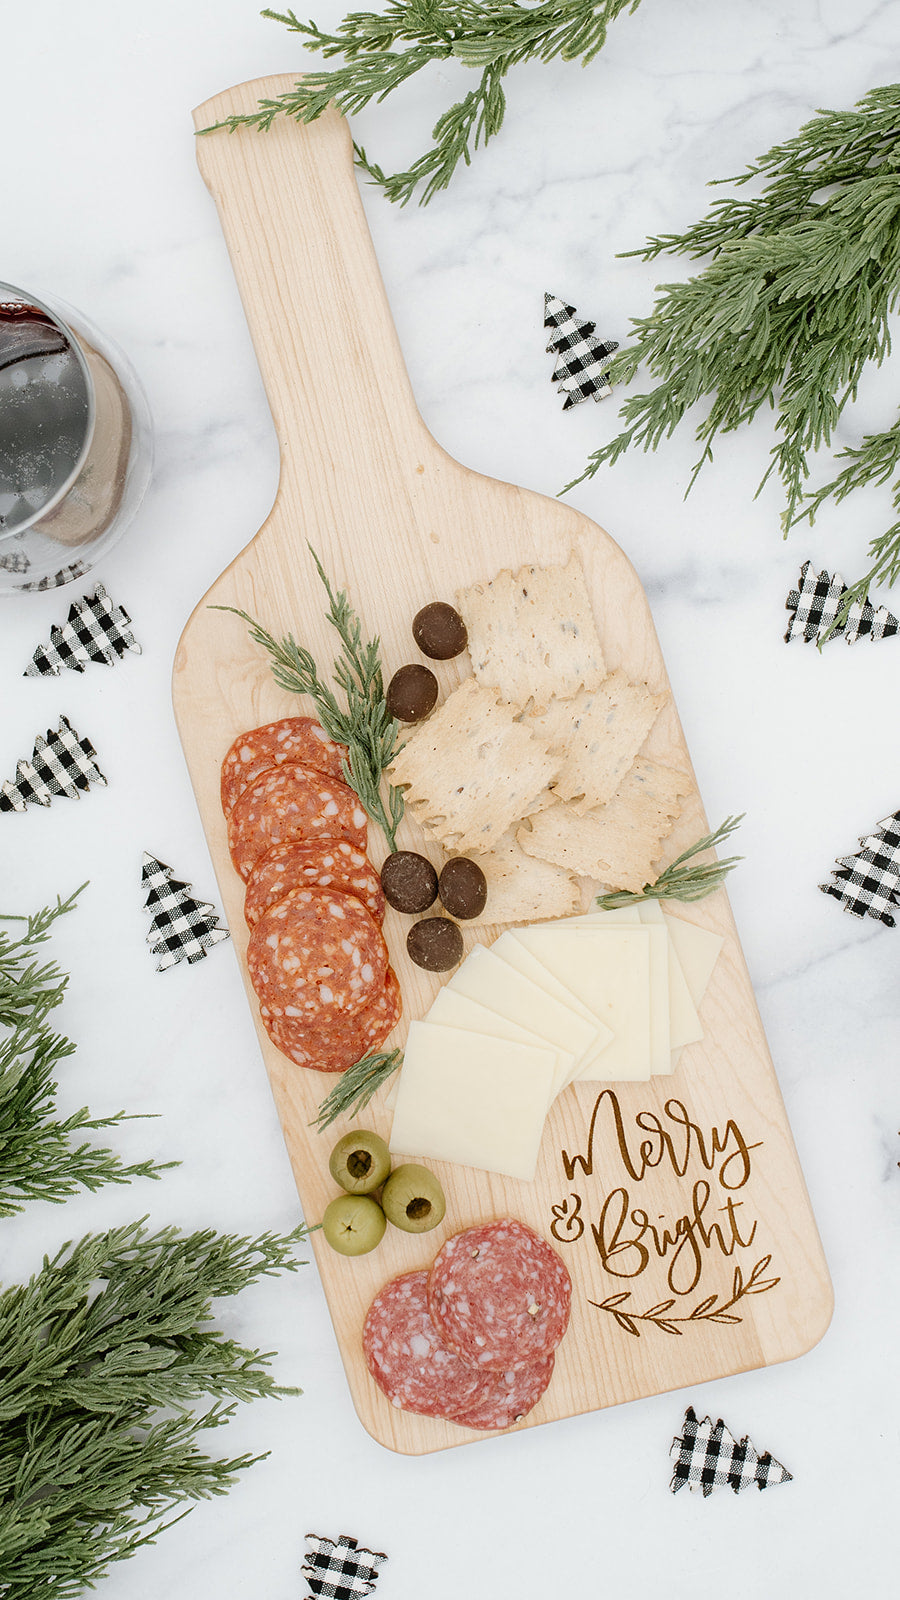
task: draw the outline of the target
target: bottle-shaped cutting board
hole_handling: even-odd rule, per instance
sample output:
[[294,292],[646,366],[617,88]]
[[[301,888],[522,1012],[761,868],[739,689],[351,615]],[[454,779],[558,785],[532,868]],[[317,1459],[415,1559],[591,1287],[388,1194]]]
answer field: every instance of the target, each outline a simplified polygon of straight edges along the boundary
[[[281,477],[270,517],[198,605],[184,629],[173,673],[176,717],[306,1220],[316,1224],[337,1190],[327,1171],[330,1148],[351,1123],[344,1117],[322,1134],[310,1124],[334,1079],[291,1063],[267,1039],[247,975],[242,883],[230,861],[219,794],[221,760],[237,734],[313,707],[275,686],[268,660],[239,619],[213,607],[239,607],[279,638],[291,632],[327,671],[337,650],[309,547],[315,550],[335,587],[346,589],[367,636],[380,635],[385,675],[418,656],[410,632],[418,609],[505,569],[564,563],[574,551],[583,563],[607,665],[659,693],[671,691],[646,598],[628,559],[602,528],[559,501],[478,475],[452,460],[431,437],[416,408],[359,198],[348,124],[333,109],[307,127],[282,118],[267,132],[207,133],[196,142],[200,170],[217,205],[281,447]],[[427,1269],[444,1240],[476,1222],[517,1217],[553,1244],[573,1279],[572,1315],[549,1387],[520,1428],[795,1357],[819,1340],[832,1313],[829,1277],[727,897],[723,890],[696,904],[670,907],[676,915],[725,938],[700,1009],[704,1038],[684,1049],[674,1074],[635,1083],[575,1083],[556,1098],[546,1122],[535,1180],[527,1183],[449,1162],[431,1162],[447,1194],[447,1218],[432,1232],[412,1235],[390,1226],[377,1250],[353,1259],[333,1253],[319,1231],[311,1236],[355,1406],[368,1432],[390,1448],[415,1455],[485,1437],[477,1431],[394,1408],[372,1381],[363,1358],[361,1331],[370,1300],[394,1275]],[[643,753],[690,776],[693,791],[665,848],[668,861],[708,830],[673,699],[667,700]],[[408,919],[388,909],[384,931],[403,996],[404,1018],[385,1046],[402,1045],[409,1022],[424,1015],[443,981],[406,957]],[[197,108],[198,130],[287,90],[291,79],[277,76],[241,85]],[[354,1122],[388,1136],[392,1119],[383,1089]],[[436,666],[442,700],[471,670],[465,655]],[[406,849],[423,849],[424,833],[407,814],[398,841]],[[368,852],[378,866],[387,846],[370,822]],[[465,937],[489,945],[501,930],[480,927]]]

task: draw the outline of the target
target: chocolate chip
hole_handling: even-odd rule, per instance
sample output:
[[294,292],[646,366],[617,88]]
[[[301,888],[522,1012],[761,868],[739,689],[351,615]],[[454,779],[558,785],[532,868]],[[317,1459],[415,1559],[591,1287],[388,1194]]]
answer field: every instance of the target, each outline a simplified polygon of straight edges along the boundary
[[426,910],[435,902],[438,890],[438,878],[435,868],[427,859],[412,851],[399,851],[387,856],[381,870],[381,883],[385,898],[390,906],[399,911],[409,914],[416,914]]
[[464,650],[467,644],[467,630],[461,615],[448,603],[436,601],[422,608],[414,618],[412,628],[415,641],[422,653],[432,659],[443,660],[453,658]]
[[458,926],[447,918],[438,917],[425,919],[414,924],[407,937],[407,950],[411,960],[419,966],[427,970],[437,972],[445,971],[458,964],[463,954],[463,938]]
[[391,678],[386,694],[387,709],[392,717],[407,723],[417,722],[428,716],[436,703],[438,695],[438,683],[431,670],[420,664],[411,664],[401,667]]
[[474,860],[464,857],[450,859],[444,866],[439,877],[439,895],[445,909],[454,917],[464,921],[479,916],[485,907],[487,896],[487,885],[484,873]]

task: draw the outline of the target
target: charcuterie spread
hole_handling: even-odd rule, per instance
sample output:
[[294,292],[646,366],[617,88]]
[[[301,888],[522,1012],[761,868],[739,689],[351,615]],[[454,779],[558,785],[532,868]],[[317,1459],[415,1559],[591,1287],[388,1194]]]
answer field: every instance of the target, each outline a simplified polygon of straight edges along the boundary
[[[390,1223],[413,1234],[439,1226],[446,1206],[439,1182],[421,1158],[533,1181],[548,1111],[571,1083],[636,1082],[673,1073],[683,1048],[703,1038],[699,1009],[722,939],[664,912],[658,899],[643,897],[693,780],[641,753],[667,697],[607,666],[579,560],[573,555],[563,566],[503,572],[423,608],[411,622],[414,643],[431,661],[451,660],[468,648],[472,671],[443,697],[432,669],[411,661],[397,669],[383,694],[379,776],[389,776],[392,825],[360,781],[358,754],[335,740],[311,717],[286,718],[238,736],[225,756],[220,785],[231,859],[246,886],[247,966],[268,1038],[295,1065],[333,1074],[367,1062],[401,1018],[402,999],[382,929],[386,918],[414,918],[404,934],[411,961],[445,978],[427,1012],[411,1021],[401,1067],[388,1096],[394,1119],[389,1139],[354,1128],[334,1148],[329,1171],[342,1190],[326,1207],[322,1231],[331,1248],[349,1258],[377,1250]],[[569,1318],[572,1281],[557,1252],[524,1221],[488,1217],[447,1238],[427,1267],[391,1278],[370,1302],[361,1336],[368,1372],[395,1408],[481,1430],[511,1427],[534,1407],[549,1384]],[[392,846],[379,874],[366,856],[367,809]],[[396,848],[396,823],[404,812],[420,828],[424,852]],[[635,903],[612,911],[597,906],[602,891],[630,891]],[[465,955],[464,927],[483,931]],[[350,603],[328,589],[333,609]]]

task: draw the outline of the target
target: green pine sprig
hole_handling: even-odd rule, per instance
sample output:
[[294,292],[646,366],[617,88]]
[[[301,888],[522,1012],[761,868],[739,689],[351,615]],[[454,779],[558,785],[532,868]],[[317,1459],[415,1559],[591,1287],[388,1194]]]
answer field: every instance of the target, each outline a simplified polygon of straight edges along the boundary
[[[635,339],[614,357],[606,373],[611,382],[629,382],[643,364],[657,381],[649,391],[627,397],[621,412],[625,427],[591,456],[579,483],[636,446],[652,451],[679,426],[696,402],[708,402],[694,435],[702,448],[690,482],[712,457],[715,438],[749,423],[763,407],[773,410],[778,438],[759,488],[776,472],[785,492],[784,530],[816,511],[827,497],[839,500],[864,483],[884,481],[897,467],[896,429],[870,438],[849,454],[851,465],[821,491],[809,492],[810,453],[830,445],[836,425],[869,363],[880,364],[890,349],[889,317],[900,296],[900,83],[872,90],[851,112],[821,111],[792,139],[774,147],[731,182],[739,186],[760,178],[768,180],[757,197],[719,199],[704,218],[684,232],[652,238],[632,254],[649,261],[663,253],[709,259],[700,274],[681,283],[660,284],[651,315],[634,320]],[[870,547],[874,565],[864,581],[895,574],[900,562],[900,527],[896,524]]]
[[738,856],[702,863],[696,861],[696,857],[722,844],[734,831],[743,819],[743,814],[726,819],[714,832],[699,839],[679,855],[660,875],[654,883],[645,885],[641,891],[620,890],[597,896],[596,903],[601,909],[612,910],[637,904],[650,899],[690,902],[700,900],[723,886],[726,877],[743,858]]
[[183,1503],[227,1492],[238,1473],[263,1458],[246,1454],[229,1460],[210,1457],[197,1446],[204,1432],[226,1424],[240,1401],[300,1392],[277,1385],[269,1369],[271,1354],[243,1347],[211,1325],[213,1302],[269,1275],[297,1269],[296,1247],[306,1230],[252,1239],[203,1231],[185,1235],[173,1227],[151,1234],[138,1222],[65,1245],[29,1282],[0,1292],[0,1593],[8,1600],[74,1600],[101,1578],[113,1561],[126,1558],[184,1515]]
[[341,640],[340,654],[333,664],[333,676],[347,703],[343,709],[330,686],[322,679],[312,654],[289,634],[280,642],[245,611],[227,606],[213,607],[239,616],[249,627],[251,638],[270,654],[273,677],[282,689],[312,698],[325,734],[348,749],[343,766],[344,776],[372,820],[382,829],[391,851],[397,850],[396,831],[404,813],[403,795],[400,789],[389,784],[386,805],[381,792],[381,777],[398,752],[399,725],[387,710],[381,665],[379,637],[363,642],[360,621],[344,591],[333,588],[316,553],[309,547],[328,598],[327,617]]
[[506,108],[503,79],[512,68],[526,61],[579,60],[585,67],[605,45],[609,25],[624,11],[635,11],[641,0],[547,0],[532,6],[505,0],[387,0],[381,12],[352,12],[345,16],[334,33],[325,32],[312,21],[300,21],[293,11],[261,13],[300,35],[305,49],[319,53],[325,60],[341,59],[339,67],[312,69],[281,97],[262,100],[254,113],[224,119],[216,128],[256,127],[266,131],[281,114],[306,124],[317,119],[331,102],[347,115],[357,113],[371,102],[381,102],[412,77],[434,62],[453,59],[481,73],[476,87],[442,114],[432,132],[432,146],[405,171],[388,175],[357,146],[358,161],[391,200],[405,205],[420,186],[423,205],[447,187],[460,162],[470,165],[473,152],[501,131]]
[[374,1095],[402,1065],[403,1055],[398,1047],[388,1052],[378,1052],[365,1056],[345,1070],[319,1107],[313,1124],[321,1133],[343,1114],[355,1116],[367,1106]]
[[35,947],[45,942],[56,919],[73,909],[84,885],[71,896],[29,917],[0,917],[0,921],[25,922],[25,929],[17,939],[0,930],[0,1106],[0,1219],[22,1211],[26,1202],[36,1199],[60,1203],[83,1188],[93,1191],[108,1183],[125,1183],[136,1177],[156,1178],[175,1163],[158,1164],[149,1160],[126,1166],[111,1149],[74,1141],[78,1133],[114,1127],[129,1117],[123,1112],[96,1119],[83,1107],[63,1119],[56,1116],[57,1069],[75,1051],[75,1044],[49,1027],[47,1017],[63,1001],[68,979],[53,962],[43,964],[32,958]]

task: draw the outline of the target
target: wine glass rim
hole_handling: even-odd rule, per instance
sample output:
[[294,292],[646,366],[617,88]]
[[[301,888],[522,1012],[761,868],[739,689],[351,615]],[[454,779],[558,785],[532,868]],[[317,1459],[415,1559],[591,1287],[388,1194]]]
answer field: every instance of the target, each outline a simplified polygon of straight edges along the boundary
[[[4,280],[0,280],[0,301],[17,300],[40,311],[47,316],[65,338],[76,358],[84,381],[88,408],[84,439],[78,456],[68,476],[49,499],[30,516],[9,529],[0,530],[0,542],[17,536],[41,520],[58,506],[70,491],[85,465],[93,438],[96,416],[96,399],[93,378],[85,356],[75,332],[53,306],[32,293]],[[72,308],[61,306],[66,313]]]

